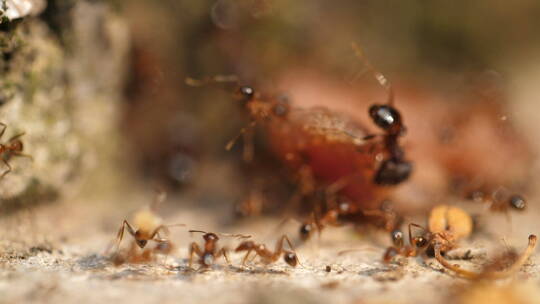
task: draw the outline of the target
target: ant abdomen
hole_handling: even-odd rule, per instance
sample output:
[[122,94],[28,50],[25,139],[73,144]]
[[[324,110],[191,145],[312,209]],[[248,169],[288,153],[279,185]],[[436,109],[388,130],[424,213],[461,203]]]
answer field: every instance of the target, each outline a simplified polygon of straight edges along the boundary
[[397,159],[389,159],[384,161],[380,166],[374,178],[374,182],[379,185],[396,185],[401,183],[407,180],[411,173],[413,168],[412,163],[403,160]]

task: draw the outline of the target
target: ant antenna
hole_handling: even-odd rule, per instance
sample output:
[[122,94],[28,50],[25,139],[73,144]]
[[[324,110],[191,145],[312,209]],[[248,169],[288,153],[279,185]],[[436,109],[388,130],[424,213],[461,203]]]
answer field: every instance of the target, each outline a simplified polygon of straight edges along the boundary
[[353,50],[355,54],[362,62],[371,73],[381,86],[386,90],[388,95],[387,100],[387,104],[392,106],[394,102],[394,91],[392,86],[388,79],[380,72],[376,70],[366,58],[363,51],[357,43],[353,42],[351,44]]
[[236,238],[245,239],[251,238],[251,235],[238,234],[222,233],[218,233],[219,235],[227,237],[232,237]]
[[249,131],[255,127],[256,125],[256,121],[252,121],[249,125],[241,129],[237,135],[227,143],[225,147],[226,151],[230,151],[234,145],[242,135],[243,135],[248,131]]
[[189,230],[189,233],[196,233],[194,232],[198,233],[201,233],[206,234],[207,232],[199,230]]
[[216,75],[214,76],[208,76],[201,79],[197,79],[189,77],[185,77],[185,83],[190,86],[196,87],[200,87],[208,84],[225,83],[233,83],[238,84],[239,80],[237,76],[235,75]]
[[[239,234],[221,233],[216,233],[219,234],[221,236],[227,237],[244,238],[244,239],[251,238],[251,235]],[[189,230],[190,233],[194,233],[194,232],[206,234],[209,233],[201,230]]]

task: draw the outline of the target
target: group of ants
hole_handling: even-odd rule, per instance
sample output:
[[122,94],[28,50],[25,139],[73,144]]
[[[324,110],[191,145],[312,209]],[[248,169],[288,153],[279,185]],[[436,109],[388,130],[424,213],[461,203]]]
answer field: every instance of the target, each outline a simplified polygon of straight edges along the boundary
[[[378,215],[384,220],[390,233],[393,245],[386,250],[382,259],[384,263],[391,263],[397,256],[410,257],[431,254],[444,267],[461,277],[471,279],[496,279],[508,277],[518,271],[534,251],[537,240],[536,235],[529,235],[527,248],[517,257],[512,265],[501,270],[487,268],[479,272],[470,271],[451,263],[444,257],[444,253],[456,247],[458,241],[467,237],[473,232],[473,218],[464,210],[456,206],[438,205],[431,210],[426,228],[414,223],[408,224],[408,236],[409,244],[405,244],[404,234],[399,228],[399,217],[393,209],[383,204],[379,210],[363,210],[357,211],[367,216]],[[369,109],[369,114],[374,124],[384,133],[380,135],[368,135],[360,140],[368,141],[380,136],[386,155],[373,175],[373,183],[377,185],[396,185],[408,179],[413,165],[405,158],[405,154],[399,144],[399,138],[404,135],[406,130],[400,113],[394,105],[394,93],[392,87],[385,77],[371,66],[368,61],[363,61],[377,80],[388,91],[388,101],[384,104],[374,104]],[[124,219],[117,235],[115,252],[110,259],[116,264],[152,261],[157,254],[168,255],[173,251],[173,243],[161,234],[168,234],[170,227],[183,225],[163,225],[154,208],[165,199],[165,193],[160,191],[155,201],[150,207],[135,214],[133,225]],[[192,242],[189,247],[189,268],[193,266],[194,256],[199,257],[196,261],[204,270],[215,264],[216,260],[222,257],[230,264],[228,249],[217,244],[221,236],[243,239],[234,250],[238,253],[245,252],[242,262],[243,266],[257,258],[264,265],[275,263],[282,257],[284,262],[292,267],[301,265],[292,243],[286,235],[282,235],[278,240],[273,251],[263,244],[251,240],[251,235],[206,232],[198,230],[188,230],[192,233],[202,233],[203,245]],[[266,123],[273,119],[284,119],[291,110],[290,104],[277,99],[264,99],[252,87],[239,84],[237,78],[232,76],[215,76],[201,80],[187,79],[186,84],[196,86],[211,83],[235,82],[235,93],[246,107],[252,119],[251,127],[258,123]],[[301,225],[299,232],[301,240],[308,240],[314,231],[320,232],[326,225],[336,226],[341,224],[340,217],[350,211],[352,206],[342,203],[336,208],[327,208],[327,212],[322,216],[315,216]],[[0,175],[1,179],[12,170],[8,162],[12,156],[30,156],[23,153],[23,144],[20,138],[24,133],[14,136],[0,146],[0,154],[7,169]],[[526,200],[520,195],[512,193],[491,208],[507,210],[511,209],[522,210],[526,208]],[[120,245],[126,230],[135,239],[127,251],[120,251]],[[1,123],[0,139],[6,130],[6,125]],[[363,57],[358,47],[353,46],[359,57]],[[155,247],[147,248],[149,241],[155,242]],[[423,232],[418,235],[413,234],[413,228]],[[240,134],[245,134],[249,128],[243,128]]]

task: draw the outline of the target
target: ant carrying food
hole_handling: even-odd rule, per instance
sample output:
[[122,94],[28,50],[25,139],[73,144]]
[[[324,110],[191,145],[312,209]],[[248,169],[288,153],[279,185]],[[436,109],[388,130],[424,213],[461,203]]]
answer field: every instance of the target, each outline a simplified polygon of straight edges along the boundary
[[[283,259],[286,263],[292,267],[296,267],[299,262],[298,258],[290,241],[286,235],[283,235],[276,243],[275,249],[273,252],[267,248],[264,244],[257,243],[253,241],[245,241],[240,244],[234,251],[237,252],[247,251],[242,261],[242,264],[244,267],[251,253],[254,252],[257,254],[254,256],[258,256],[261,262],[266,265],[274,263],[283,255]],[[283,249],[284,242],[287,242],[290,250]]]
[[141,210],[136,213],[134,217],[134,222],[136,229],[126,220],[124,220],[117,234],[117,239],[116,252],[118,253],[119,248],[124,235],[124,231],[127,230],[130,235],[134,238],[135,243],[140,249],[144,249],[147,244],[150,240],[157,242],[159,244],[163,243],[162,248],[166,243],[168,247],[172,246],[169,240],[162,238],[160,234],[159,234],[161,230],[168,234],[168,227],[181,226],[186,226],[182,224],[166,225],[162,225],[162,219],[156,213],[157,206],[166,199],[166,193],[161,191],[161,192],[157,194],[155,201],[147,208]]
[[[411,223],[408,228],[410,245],[406,246],[403,241],[403,234],[397,230],[393,234],[393,238],[394,246],[387,249],[383,257],[383,261],[387,263],[391,261],[395,256],[399,255],[407,257],[415,257],[429,249],[433,249],[435,257],[440,264],[446,268],[465,278],[474,279],[478,278],[495,279],[506,277],[518,270],[523,265],[535,249],[537,237],[530,234],[528,247],[521,255],[512,266],[503,271],[489,271],[481,273],[472,272],[462,269],[458,266],[452,264],[445,259],[442,254],[456,247],[459,240],[467,237],[471,234],[473,226],[473,221],[469,214],[460,208],[446,205],[440,205],[432,209],[429,217],[428,226],[428,230],[419,225]],[[413,236],[412,231],[412,227],[420,228],[423,232],[421,235]]]
[[[307,238],[315,226],[320,231],[325,224],[335,223],[338,218],[354,223],[371,222],[382,217],[378,211],[394,187],[408,179],[412,171],[412,164],[406,160],[404,152],[399,143],[399,138],[405,135],[405,127],[400,113],[394,106],[394,94],[391,84],[382,74],[374,70],[364,58],[359,48],[354,46],[356,53],[388,94],[387,103],[372,105],[369,110],[370,116],[375,125],[385,132],[381,135],[372,135],[364,125],[348,116],[321,107],[307,108],[294,107],[288,100],[277,96],[265,96],[250,86],[239,85],[237,77],[217,76],[198,81],[189,78],[185,81],[190,85],[225,82],[237,84],[235,92],[249,118],[249,123],[227,146],[228,150],[241,135],[250,134],[258,124],[266,132],[270,150],[276,159],[287,168],[298,188],[297,203],[318,191],[336,184],[340,185],[333,195],[349,202],[340,206],[323,201],[321,209],[325,214],[314,217],[316,222],[306,223],[300,228],[302,238]],[[382,141],[374,140],[382,136]]]
[[[196,254],[199,258],[199,263],[202,267],[206,268],[212,266],[219,257],[223,256],[229,265],[231,264],[228,255],[228,251],[226,247],[218,248],[217,244],[219,240],[218,234],[214,233],[197,230],[189,230],[190,233],[196,232],[203,233],[203,238],[205,242],[202,250],[196,242],[191,242],[189,249],[189,266],[191,269],[193,262],[193,255]],[[221,233],[221,235],[242,238],[247,238],[252,237],[248,235],[234,234],[225,234]]]
[[[4,177],[13,170],[9,163],[10,158],[14,156],[21,157],[27,157],[33,160],[32,156],[22,153],[24,146],[20,138],[26,133],[24,132],[17,134],[8,139],[7,143],[0,144],[0,154],[3,162],[8,169],[0,175],[0,179]],[[0,132],[0,138],[3,136],[7,128],[6,124],[0,122],[0,127],[2,128]]]

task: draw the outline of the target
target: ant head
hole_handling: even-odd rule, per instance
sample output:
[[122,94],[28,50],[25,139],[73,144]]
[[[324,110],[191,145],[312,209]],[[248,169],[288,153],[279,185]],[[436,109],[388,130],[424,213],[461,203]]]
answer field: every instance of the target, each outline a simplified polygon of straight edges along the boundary
[[252,100],[255,95],[255,90],[250,86],[242,86],[238,88],[237,93],[243,101],[247,102],[248,101]]
[[296,254],[294,252],[286,251],[284,255],[284,261],[289,265],[293,267],[296,267],[298,263],[298,259]]
[[206,233],[203,235],[203,239],[207,242],[215,242],[219,240],[219,237],[214,233]]
[[136,243],[142,250],[145,247],[148,241],[144,239],[136,239]]
[[309,223],[306,223],[301,226],[299,231],[300,233],[300,238],[305,241],[309,239],[313,230],[313,225]]
[[412,243],[418,248],[425,248],[428,246],[429,242],[429,237],[426,233],[426,235],[413,237],[412,239]]
[[408,179],[412,171],[413,167],[410,162],[398,159],[390,159],[383,161],[376,173],[374,180],[376,184],[381,185],[396,185]]
[[22,151],[24,147],[22,141],[17,139],[9,143],[10,149],[14,151],[20,152]]
[[377,126],[385,131],[389,132],[393,134],[401,134],[405,130],[402,124],[401,115],[398,110],[393,107],[389,105],[380,105],[374,104],[369,109],[369,114],[373,121]]
[[525,209],[527,204],[525,199],[520,195],[515,194],[510,197],[509,202],[510,205],[513,209],[521,211]]
[[404,242],[404,236],[402,231],[400,230],[394,230],[391,234],[392,241],[394,245],[398,247],[402,247]]
[[235,250],[235,252],[250,250],[251,250],[255,247],[255,243],[252,241],[245,241],[241,243],[240,244]]

